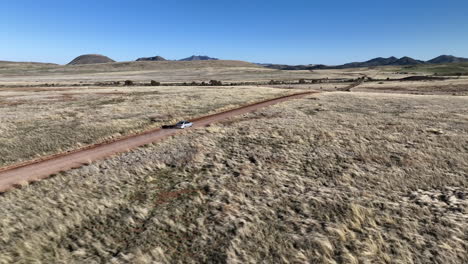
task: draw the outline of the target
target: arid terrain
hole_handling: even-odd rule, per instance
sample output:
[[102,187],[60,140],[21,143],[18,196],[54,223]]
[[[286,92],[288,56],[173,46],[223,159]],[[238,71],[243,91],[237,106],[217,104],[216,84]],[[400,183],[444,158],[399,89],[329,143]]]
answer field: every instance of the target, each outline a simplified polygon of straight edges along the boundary
[[176,122],[182,119],[188,119],[225,110],[246,104],[294,92],[294,89],[281,89],[237,86],[233,87],[134,87],[111,87],[107,88],[93,87],[84,88],[80,87],[33,88],[0,88],[0,117],[2,121],[0,125],[0,166],[27,160],[41,156],[69,150],[86,145],[104,141],[117,137]]
[[[72,65],[65,66],[61,65],[30,63],[16,63],[0,62],[0,85],[37,85],[46,84],[50,85],[77,84],[85,85],[99,82],[120,81],[131,80],[137,82],[146,82],[153,80],[165,83],[201,81],[220,80],[226,83],[233,82],[263,82],[272,80],[291,81],[296,81],[300,79],[345,78],[357,78],[365,75],[375,78],[401,78],[414,75],[414,73],[404,72],[395,73],[396,68],[368,68],[333,70],[295,71],[284,71],[265,68],[248,62],[219,60],[221,61],[160,61],[154,62],[148,61],[108,63],[98,64]],[[424,75],[430,74],[428,72],[420,72]]]
[[[314,90],[320,93],[278,104],[200,128],[192,129],[159,142],[142,147],[0,194],[0,263],[468,263],[468,77],[461,76],[444,79],[400,80],[412,76],[434,76],[434,70],[426,68],[403,69],[394,67],[379,67],[336,70],[292,71],[274,70],[243,62],[227,61],[183,62],[146,62],[67,66],[26,63],[0,63],[0,167],[77,148],[191,118],[230,109],[254,102],[294,93]],[[211,80],[222,80],[223,86],[198,86]],[[161,86],[148,86],[151,80],[161,82]],[[124,80],[131,80],[135,85],[125,85]]]

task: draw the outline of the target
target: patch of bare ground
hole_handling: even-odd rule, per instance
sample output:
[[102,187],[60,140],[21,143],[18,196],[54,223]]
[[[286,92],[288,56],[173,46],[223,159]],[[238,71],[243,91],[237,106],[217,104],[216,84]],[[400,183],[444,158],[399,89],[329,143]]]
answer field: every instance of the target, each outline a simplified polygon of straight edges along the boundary
[[0,196],[1,219],[0,224],[0,263],[29,263],[33,261],[48,263],[255,263],[466,263],[468,259],[468,206],[467,202],[468,182],[468,97],[395,95],[363,93],[327,93],[313,100],[309,98],[288,102],[202,129],[77,169]]

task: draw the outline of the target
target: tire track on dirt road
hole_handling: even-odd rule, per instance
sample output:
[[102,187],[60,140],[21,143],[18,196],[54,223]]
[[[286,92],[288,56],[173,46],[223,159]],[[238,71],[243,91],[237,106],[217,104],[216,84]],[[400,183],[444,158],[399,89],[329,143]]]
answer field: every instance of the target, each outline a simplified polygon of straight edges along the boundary
[[[170,136],[175,135],[183,131],[176,129],[168,129],[156,128],[140,133],[124,137],[108,142],[93,145],[65,153],[61,153],[24,163],[0,168],[0,193],[29,183],[43,179],[57,173],[86,165],[94,161],[103,159],[119,153],[125,152],[138,147],[161,140]],[[318,93],[315,91],[309,91],[280,97],[255,103],[234,109],[210,115],[204,116],[190,120],[194,124],[192,128],[204,127],[212,123],[257,110],[258,109],[289,100],[299,98]]]

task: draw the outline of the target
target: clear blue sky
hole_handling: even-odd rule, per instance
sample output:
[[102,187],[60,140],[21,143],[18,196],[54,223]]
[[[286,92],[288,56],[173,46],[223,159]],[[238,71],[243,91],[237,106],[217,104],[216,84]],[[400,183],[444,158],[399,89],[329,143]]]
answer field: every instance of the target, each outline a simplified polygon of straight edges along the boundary
[[292,64],[338,64],[353,61],[360,61],[379,56],[410,56],[419,59],[429,59],[442,53],[468,57],[468,0],[391,0],[302,1],[294,0],[249,0],[183,0],[135,0],[129,1],[91,0],[0,0],[0,60],[35,61],[66,63],[79,55],[89,53],[99,53],[120,61],[134,60],[138,57],[160,55],[169,59],[178,59],[195,54],[207,55],[224,59],[236,59],[254,62],[266,62]]

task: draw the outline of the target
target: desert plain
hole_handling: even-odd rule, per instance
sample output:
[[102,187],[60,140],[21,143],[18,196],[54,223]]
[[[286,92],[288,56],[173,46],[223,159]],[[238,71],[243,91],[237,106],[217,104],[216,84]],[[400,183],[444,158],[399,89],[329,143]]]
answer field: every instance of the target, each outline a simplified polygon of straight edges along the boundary
[[198,62],[137,62],[66,66],[48,64],[0,62],[0,168],[99,143],[177,122],[240,107],[247,104],[305,91],[315,91],[319,93],[267,107],[200,128],[188,130],[167,139],[84,165],[80,168],[62,172],[41,181],[22,184],[0,195],[0,263],[383,263],[467,263],[468,256],[468,76],[451,74],[468,68],[464,65],[440,65],[436,67],[377,67],[333,70],[293,71],[275,70],[240,61],[202,61]]

